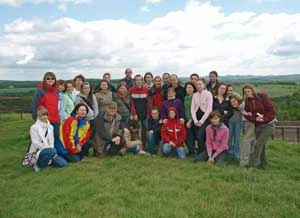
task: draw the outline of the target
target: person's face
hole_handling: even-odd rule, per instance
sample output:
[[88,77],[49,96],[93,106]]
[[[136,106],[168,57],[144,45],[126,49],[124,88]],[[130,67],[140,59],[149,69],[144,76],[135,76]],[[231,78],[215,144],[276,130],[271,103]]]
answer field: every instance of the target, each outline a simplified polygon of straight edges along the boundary
[[126,87],[124,86],[120,86],[119,88],[119,92],[124,93],[128,92],[127,91]]
[[87,113],[86,107],[84,106],[80,106],[77,111],[78,112],[76,112],[79,117],[85,117]]
[[193,94],[194,90],[193,86],[189,85],[187,85],[186,88],[186,93],[189,95]]
[[203,82],[200,80],[199,79],[196,83],[196,88],[198,91],[202,91],[203,90],[205,86]]
[[152,110],[151,113],[152,118],[155,120],[157,120],[159,118],[159,114],[158,110]]
[[90,92],[90,86],[88,85],[84,85],[82,88],[82,92],[84,95],[88,95]]
[[110,75],[106,74],[103,76],[103,80],[105,80],[109,82],[110,80]]
[[244,96],[247,98],[253,97],[253,93],[252,89],[246,88],[242,91],[244,92]]
[[132,71],[130,70],[126,70],[125,74],[127,78],[131,78],[132,74]]
[[173,111],[171,111],[168,113],[169,117],[169,118],[174,119],[176,117],[176,113]]
[[198,77],[196,76],[192,76],[190,80],[193,84],[196,84],[196,82],[198,79]]
[[213,126],[214,124],[214,126],[219,124],[220,122],[220,117],[216,116],[215,116],[211,118],[210,121]]
[[239,106],[239,101],[238,103],[237,99],[233,98],[229,101],[231,102],[231,106],[234,108],[238,108]]
[[154,79],[150,76],[152,75],[147,75],[145,78],[145,80],[147,84],[151,84],[153,80]]
[[224,95],[226,91],[226,86],[225,85],[221,85],[218,89],[218,94],[220,95]]
[[156,78],[154,81],[154,85],[158,88],[161,87],[161,79],[160,78]]
[[41,122],[46,123],[47,123],[48,119],[48,115],[39,115],[38,118]]
[[142,77],[139,76],[135,78],[135,82],[136,86],[141,87],[142,85]]
[[107,110],[108,115],[111,116],[115,116],[117,112],[117,107],[108,107]]
[[217,78],[215,74],[210,74],[209,76],[209,80],[212,82],[216,82]]
[[80,87],[83,83],[83,80],[80,78],[76,78],[75,82],[74,83],[76,87]]
[[232,88],[231,86],[227,88],[227,94],[226,92],[227,96],[232,96],[233,94],[233,86]]
[[168,84],[170,79],[169,75],[163,75],[163,82],[164,84]]
[[46,84],[49,86],[53,86],[55,84],[56,80],[55,78],[49,75],[50,76],[46,76]]
[[71,83],[67,83],[66,88],[67,88],[66,91],[71,93],[73,90],[73,85]]
[[100,85],[101,91],[107,91],[108,89],[108,84],[106,82],[102,82]]
[[167,95],[168,97],[168,99],[172,99],[176,96],[176,92],[172,91],[168,91]]
[[176,87],[178,84],[178,80],[175,76],[171,76],[170,81],[171,85],[174,87]]
[[65,88],[64,84],[59,84],[58,86],[58,90],[62,92],[66,89]]

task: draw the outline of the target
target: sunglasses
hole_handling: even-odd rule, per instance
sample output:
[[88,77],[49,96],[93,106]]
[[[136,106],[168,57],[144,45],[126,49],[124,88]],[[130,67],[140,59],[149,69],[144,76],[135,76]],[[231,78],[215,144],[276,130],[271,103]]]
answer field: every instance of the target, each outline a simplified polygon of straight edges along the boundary
[[55,78],[51,77],[47,77],[46,80],[55,80]]

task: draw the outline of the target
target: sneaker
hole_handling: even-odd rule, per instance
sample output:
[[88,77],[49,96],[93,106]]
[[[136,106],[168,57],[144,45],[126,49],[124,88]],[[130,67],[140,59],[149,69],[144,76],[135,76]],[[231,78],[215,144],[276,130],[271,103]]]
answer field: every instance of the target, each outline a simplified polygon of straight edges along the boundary
[[139,150],[137,153],[141,155],[151,155],[143,150]]
[[33,168],[35,172],[39,172],[40,170],[40,168],[35,164],[33,167]]

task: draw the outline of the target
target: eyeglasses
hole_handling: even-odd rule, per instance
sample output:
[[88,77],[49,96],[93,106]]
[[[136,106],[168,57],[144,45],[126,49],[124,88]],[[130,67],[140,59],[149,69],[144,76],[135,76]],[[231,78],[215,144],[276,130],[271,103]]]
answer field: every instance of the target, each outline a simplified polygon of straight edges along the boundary
[[51,77],[47,77],[46,80],[55,80],[55,78]]

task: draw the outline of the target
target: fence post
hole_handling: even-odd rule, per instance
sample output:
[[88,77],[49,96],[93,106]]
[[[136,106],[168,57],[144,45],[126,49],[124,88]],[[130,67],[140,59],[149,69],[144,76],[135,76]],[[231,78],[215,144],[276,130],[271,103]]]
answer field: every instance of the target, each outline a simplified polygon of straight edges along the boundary
[[21,120],[23,120],[23,111],[21,111]]
[[285,140],[285,132],[283,127],[281,127],[282,140]]
[[297,142],[300,142],[300,127],[298,125],[297,130]]

